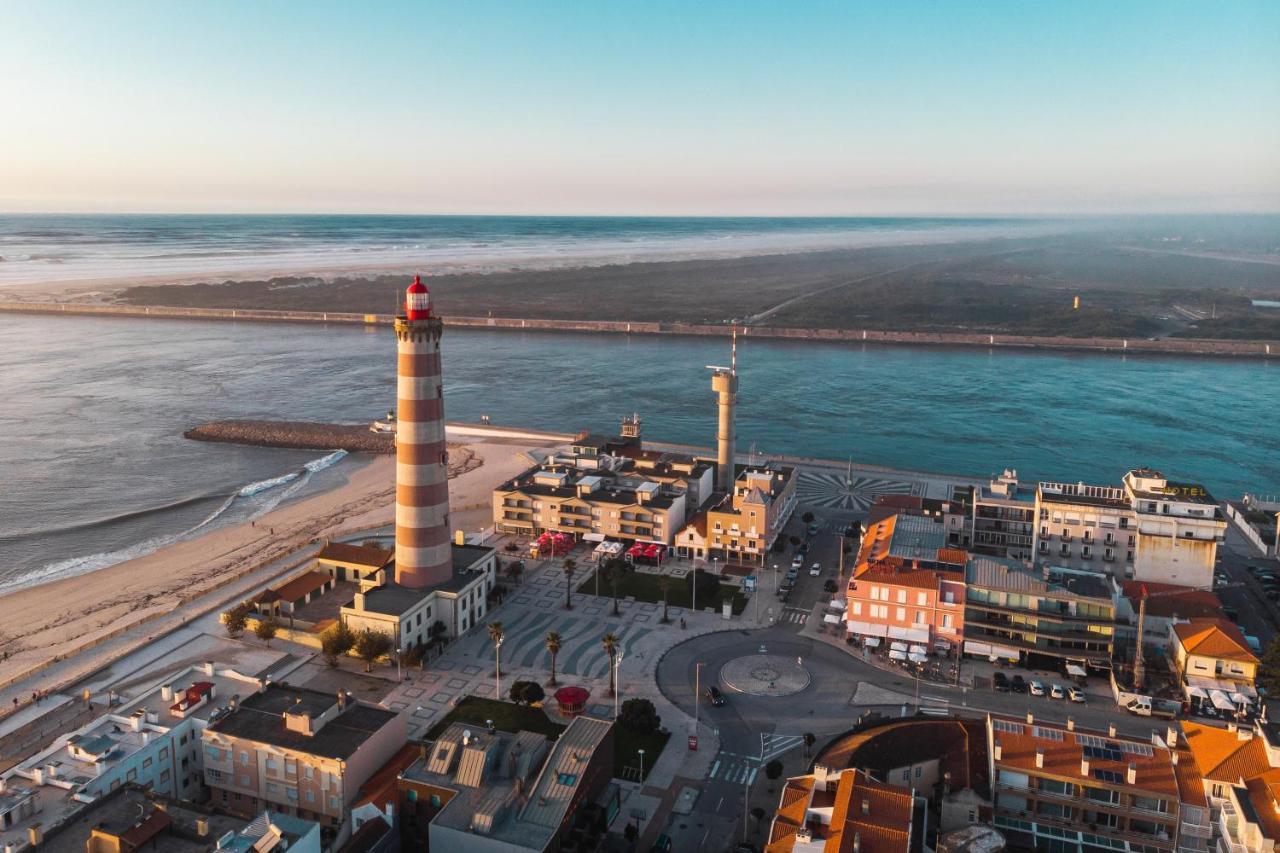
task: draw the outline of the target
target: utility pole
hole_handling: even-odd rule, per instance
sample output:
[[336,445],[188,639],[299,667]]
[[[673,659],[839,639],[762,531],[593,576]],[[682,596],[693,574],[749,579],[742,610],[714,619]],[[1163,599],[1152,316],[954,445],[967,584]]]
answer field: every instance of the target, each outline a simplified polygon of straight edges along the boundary
[[697,736],[698,732],[698,723],[700,700],[700,670],[703,665],[702,661],[695,663],[695,693],[694,700],[695,704],[694,727],[694,735]]

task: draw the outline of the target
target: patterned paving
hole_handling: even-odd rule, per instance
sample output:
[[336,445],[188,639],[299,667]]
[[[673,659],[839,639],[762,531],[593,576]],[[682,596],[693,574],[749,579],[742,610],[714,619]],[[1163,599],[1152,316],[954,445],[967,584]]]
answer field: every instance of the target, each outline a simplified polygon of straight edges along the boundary
[[799,474],[796,490],[798,504],[830,509],[857,511],[866,511],[877,495],[886,494],[912,495],[924,493],[924,483],[889,479],[856,476],[848,482],[844,473],[806,470],[802,469]]

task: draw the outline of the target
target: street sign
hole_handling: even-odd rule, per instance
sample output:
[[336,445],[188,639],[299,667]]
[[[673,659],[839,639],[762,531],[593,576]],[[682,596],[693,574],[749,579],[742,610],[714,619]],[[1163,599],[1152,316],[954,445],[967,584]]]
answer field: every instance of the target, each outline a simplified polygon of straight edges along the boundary
[[688,738],[688,749],[692,751],[696,751],[698,747],[698,737],[695,735],[690,735]]

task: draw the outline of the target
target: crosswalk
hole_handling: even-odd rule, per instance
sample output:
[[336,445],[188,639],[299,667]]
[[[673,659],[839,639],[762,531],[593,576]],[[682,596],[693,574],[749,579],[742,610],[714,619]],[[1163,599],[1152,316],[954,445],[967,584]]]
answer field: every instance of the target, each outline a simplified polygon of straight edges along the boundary
[[762,763],[766,763],[801,745],[804,737],[796,735],[780,735],[764,734],[762,738],[762,753],[750,755],[721,751],[717,756],[707,775],[707,779],[717,779],[732,783],[749,785],[754,782]]
[[810,614],[809,610],[791,607],[783,607],[778,618],[778,622],[787,622],[797,624],[804,624],[807,620]]

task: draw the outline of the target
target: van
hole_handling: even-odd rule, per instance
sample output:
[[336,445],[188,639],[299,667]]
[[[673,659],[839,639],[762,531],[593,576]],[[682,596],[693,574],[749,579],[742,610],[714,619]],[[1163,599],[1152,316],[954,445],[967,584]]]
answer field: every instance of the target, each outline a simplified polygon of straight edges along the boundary
[[1153,707],[1151,700],[1147,698],[1140,698],[1131,701],[1125,708],[1131,713],[1138,716],[1153,717],[1159,717],[1169,719],[1176,719],[1176,714],[1172,711],[1157,707]]

